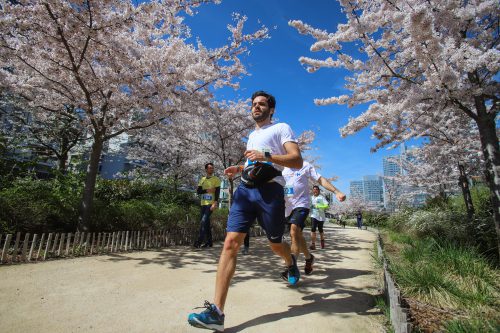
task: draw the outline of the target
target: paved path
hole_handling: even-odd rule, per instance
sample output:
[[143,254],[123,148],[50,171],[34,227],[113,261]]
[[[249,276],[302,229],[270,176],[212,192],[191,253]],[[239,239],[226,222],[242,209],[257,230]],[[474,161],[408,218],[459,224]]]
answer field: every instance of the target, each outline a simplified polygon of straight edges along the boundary
[[[189,326],[186,320],[193,307],[202,305],[205,299],[212,300],[217,260],[220,252],[220,244],[211,249],[199,250],[182,247],[174,247],[162,250],[80,258],[0,267],[0,331],[4,333],[17,332],[63,333],[74,332],[199,332],[210,332]],[[314,251],[317,259],[313,275],[302,278],[297,287],[289,287],[278,276],[283,267],[280,259],[272,254],[264,238],[251,238],[251,255],[239,257],[237,270],[230,289],[226,306],[226,332],[294,333],[298,330],[309,332],[382,332],[381,315],[374,305],[372,295],[376,294],[377,282],[371,257],[375,236],[372,232],[350,228],[342,229],[330,224],[327,230],[327,249]],[[299,260],[302,271],[304,261],[302,256]]]

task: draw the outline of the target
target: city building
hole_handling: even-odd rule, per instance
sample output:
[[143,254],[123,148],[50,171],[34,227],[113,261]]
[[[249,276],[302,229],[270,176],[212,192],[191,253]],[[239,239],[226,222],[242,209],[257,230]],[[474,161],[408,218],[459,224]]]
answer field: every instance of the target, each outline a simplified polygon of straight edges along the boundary
[[350,184],[350,196],[351,198],[362,199],[364,198],[364,190],[363,181],[351,181]]
[[365,201],[372,209],[381,209],[383,206],[383,181],[381,176],[375,175],[366,175],[368,176],[363,176],[363,180],[350,181],[350,196],[353,198],[361,199]]

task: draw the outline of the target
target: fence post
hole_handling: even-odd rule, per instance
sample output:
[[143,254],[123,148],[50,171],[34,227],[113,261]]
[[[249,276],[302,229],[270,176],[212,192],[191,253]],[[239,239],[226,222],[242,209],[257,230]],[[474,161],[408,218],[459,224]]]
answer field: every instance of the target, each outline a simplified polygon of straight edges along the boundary
[[26,233],[25,236],[23,243],[23,244],[21,252],[21,261],[26,261],[26,254],[29,241],[29,239],[30,233]]
[[20,238],[21,233],[19,232],[17,232],[16,237],[14,248],[14,250],[12,256],[12,262],[17,261],[18,251],[18,249]]
[[66,244],[66,248],[65,255],[68,256],[70,255],[70,249],[71,245],[72,233],[68,233],[67,241]]
[[106,252],[110,252],[110,248],[109,247],[111,240],[111,233],[107,233],[107,239],[106,248]]
[[85,232],[82,232],[80,238],[80,240],[79,244],[81,248],[82,246],[82,245],[84,242]]
[[1,261],[2,263],[6,262],[7,258],[7,255],[10,247],[11,237],[12,239],[12,234],[8,234],[7,233],[6,238],[3,248],[2,252]]
[[74,236],[73,244],[72,249],[72,253],[74,256],[76,248],[79,238],[80,233],[78,232],[76,232]]
[[125,240],[125,246],[124,250],[127,251],[128,249],[129,233],[129,231],[126,231]]
[[89,232],[87,232],[87,234],[84,246],[84,255],[87,255],[87,250],[89,247],[91,233]]
[[40,258],[40,255],[42,250],[43,244],[45,240],[45,233],[42,233],[41,240],[40,238],[40,243],[38,249],[36,258],[37,262]]
[[63,252],[64,244],[64,242],[66,234],[62,232],[60,241],[57,252],[57,256],[61,256],[61,252]]
[[95,239],[95,234],[93,231],[92,236],[92,241],[90,251],[90,255],[93,255],[94,251]]
[[48,238],[46,246],[44,253],[43,260],[46,260],[47,254],[48,254],[51,243],[52,238],[53,234],[51,233],[49,233],[48,236]]
[[54,243],[51,250],[52,253],[55,253],[59,238],[59,233],[56,233],[55,236]]
[[26,260],[31,261],[32,256],[33,252],[34,249],[36,245],[37,237],[39,235],[35,234],[34,235],[32,241],[32,242],[29,253],[28,258],[28,259]]

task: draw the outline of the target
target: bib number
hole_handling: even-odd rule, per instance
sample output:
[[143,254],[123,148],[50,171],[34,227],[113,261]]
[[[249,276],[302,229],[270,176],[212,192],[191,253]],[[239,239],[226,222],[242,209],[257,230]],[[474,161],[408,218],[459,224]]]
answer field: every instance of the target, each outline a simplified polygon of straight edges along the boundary
[[288,197],[290,197],[294,195],[294,190],[293,186],[285,186],[284,189],[284,195]]
[[203,200],[211,201],[212,199],[212,194],[203,194],[202,197]]

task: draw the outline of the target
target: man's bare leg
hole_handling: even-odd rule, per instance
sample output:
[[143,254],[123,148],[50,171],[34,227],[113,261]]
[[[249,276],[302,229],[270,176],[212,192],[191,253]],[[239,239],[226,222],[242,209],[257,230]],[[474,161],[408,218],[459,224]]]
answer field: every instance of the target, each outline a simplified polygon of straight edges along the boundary
[[314,248],[315,247],[316,237],[316,232],[311,232],[311,244]]
[[273,252],[281,257],[285,262],[286,266],[291,266],[293,263],[291,256],[291,250],[289,244],[285,242],[279,243],[275,243],[269,242],[271,248]]
[[226,300],[230,283],[236,269],[237,257],[238,251],[244,240],[246,233],[228,232],[225,239],[223,248],[221,253],[217,270],[215,291],[214,304],[222,311],[224,311],[224,307]]
[[310,254],[304,237],[301,228],[294,224],[292,224],[290,234],[291,232],[292,243],[291,250],[293,254],[297,257],[298,257],[300,253],[303,253],[306,259],[310,259]]

